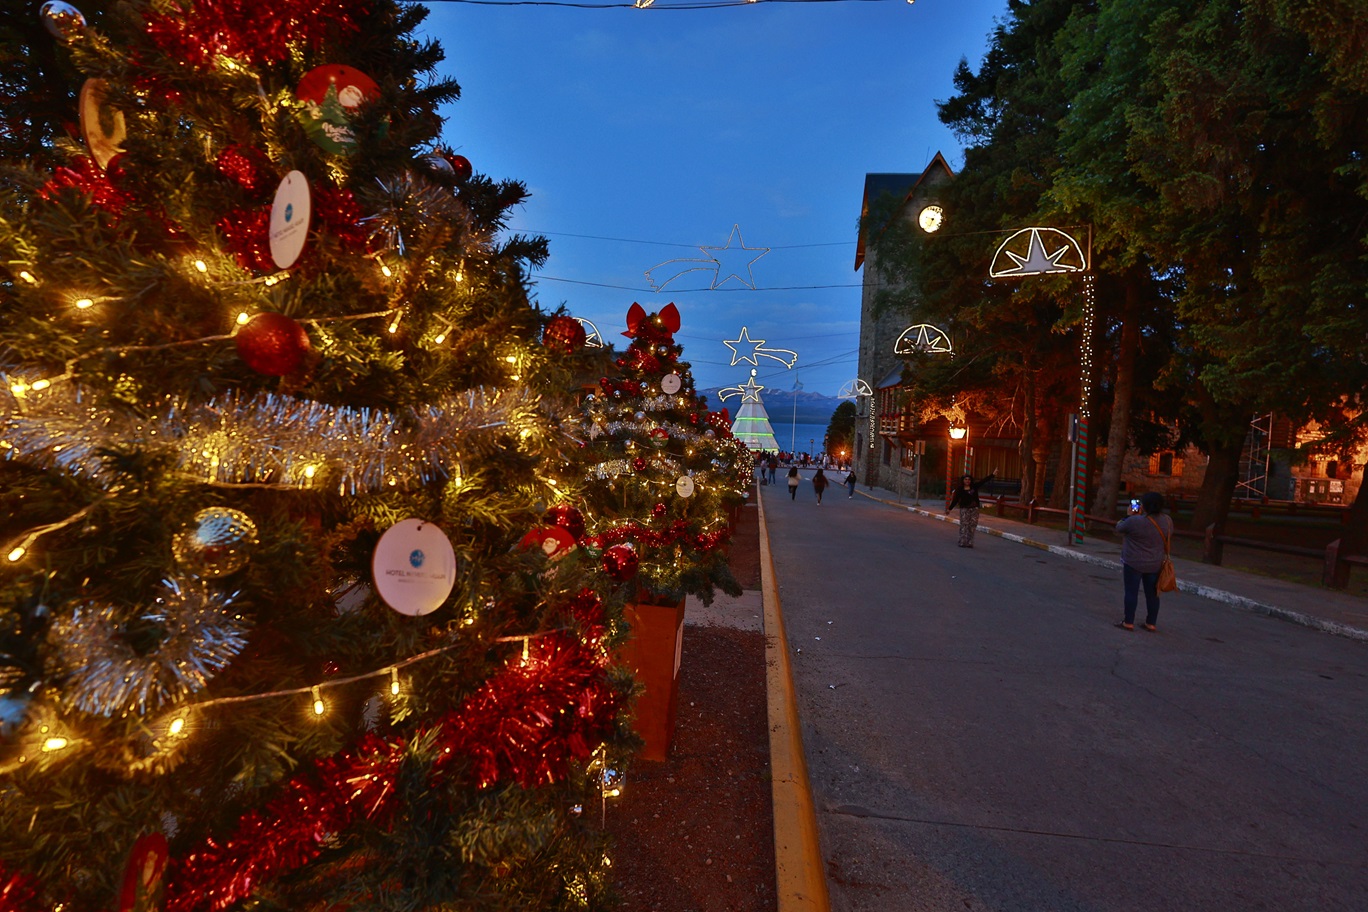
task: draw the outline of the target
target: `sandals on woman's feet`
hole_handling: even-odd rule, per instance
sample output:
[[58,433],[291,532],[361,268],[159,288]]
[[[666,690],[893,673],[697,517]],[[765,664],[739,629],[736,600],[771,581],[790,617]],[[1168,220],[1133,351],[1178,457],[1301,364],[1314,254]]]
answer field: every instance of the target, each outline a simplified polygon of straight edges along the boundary
[[1133,630],[1135,624],[1123,622],[1117,622],[1114,626],[1121,629],[1128,630]]
[[1143,625],[1143,629],[1150,632],[1156,632],[1157,630],[1156,625],[1147,623]]

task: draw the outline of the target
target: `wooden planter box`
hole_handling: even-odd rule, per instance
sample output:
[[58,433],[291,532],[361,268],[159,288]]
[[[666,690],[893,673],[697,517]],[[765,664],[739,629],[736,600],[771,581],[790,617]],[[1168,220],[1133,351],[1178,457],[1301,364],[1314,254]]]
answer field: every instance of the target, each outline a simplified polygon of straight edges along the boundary
[[644,688],[635,703],[635,730],[646,742],[639,756],[647,760],[664,761],[671,745],[675,726],[678,697],[678,674],[681,660],[685,601],[682,597],[677,603],[655,604],[644,602],[628,604],[623,612],[632,632],[623,649],[623,661]]

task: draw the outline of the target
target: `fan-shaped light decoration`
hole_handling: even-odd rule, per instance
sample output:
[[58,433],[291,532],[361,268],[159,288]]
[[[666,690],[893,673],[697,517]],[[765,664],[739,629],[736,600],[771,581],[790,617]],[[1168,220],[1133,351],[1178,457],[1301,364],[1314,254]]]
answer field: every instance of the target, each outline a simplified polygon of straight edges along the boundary
[[603,337],[595,324],[589,320],[576,317],[575,319],[583,325],[586,333],[586,340],[584,344],[586,347],[599,348],[604,347]]
[[1080,272],[1088,270],[1087,257],[1079,243],[1070,235],[1058,229],[1031,227],[1017,231],[1005,240],[994,255],[989,273],[992,278],[1016,277],[1049,274]]
[[868,382],[862,379],[857,378],[847,382],[838,392],[837,398],[844,399],[849,399],[873,395],[873,391]]
[[953,354],[953,345],[945,332],[930,324],[916,324],[905,330],[895,344],[894,353],[901,355],[917,353],[946,353]]

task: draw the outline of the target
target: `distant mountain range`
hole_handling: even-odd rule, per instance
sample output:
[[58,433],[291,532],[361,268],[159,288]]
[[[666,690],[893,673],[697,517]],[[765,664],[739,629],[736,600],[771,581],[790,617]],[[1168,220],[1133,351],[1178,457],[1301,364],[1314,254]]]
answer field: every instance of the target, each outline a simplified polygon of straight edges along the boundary
[[[759,395],[767,411],[774,418],[795,419],[797,423],[827,425],[833,412],[843,400],[813,392],[767,389]],[[741,402],[740,396],[734,396],[725,401],[720,398],[720,388],[698,389],[699,394],[706,397],[709,408],[715,410],[725,406],[733,416],[738,412]]]

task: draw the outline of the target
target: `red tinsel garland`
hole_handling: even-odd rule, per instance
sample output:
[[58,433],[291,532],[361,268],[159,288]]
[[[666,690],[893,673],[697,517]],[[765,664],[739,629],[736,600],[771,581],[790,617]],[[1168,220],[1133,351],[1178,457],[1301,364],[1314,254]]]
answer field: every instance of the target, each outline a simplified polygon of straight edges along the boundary
[[[597,596],[584,591],[563,609],[586,625],[587,643],[565,633],[549,634],[531,642],[526,662],[520,655],[427,733],[438,754],[431,768],[434,784],[460,767],[456,760],[465,760],[479,788],[510,780],[530,788],[564,780],[572,762],[586,760],[610,734],[621,700],[607,683],[608,659],[597,646],[607,626]],[[322,760],[283,785],[280,794],[261,809],[243,815],[234,834],[221,841],[212,839],[170,864],[165,912],[221,911],[251,895],[253,889],[312,861],[328,838],[363,820],[382,821],[394,808],[394,780],[406,756],[407,742],[366,736],[352,749]],[[38,912],[33,891],[25,877],[0,871],[0,912]]]
[[677,544],[699,551],[709,551],[717,548],[729,541],[730,531],[724,528],[714,532],[691,532],[688,520],[676,520],[662,529],[654,530],[635,522],[622,523],[597,534],[585,536],[584,543],[596,549],[624,542],[634,542],[645,547],[658,548]]
[[[530,788],[563,780],[572,761],[585,761],[610,732],[620,701],[605,680],[606,657],[570,636],[553,633],[534,642],[527,661],[514,660],[435,727],[432,739],[439,755],[432,768],[434,777],[444,777],[458,758],[468,761],[475,782],[483,788],[508,779]],[[168,885],[166,912],[192,912],[199,909],[222,910],[248,896],[256,886],[304,865],[319,853],[322,841],[362,819],[377,820],[392,809],[394,777],[405,755],[406,743],[367,738],[354,750],[318,762],[313,770],[296,777],[261,811],[244,815],[235,834],[221,843],[211,841],[175,864]]]
[[359,31],[353,16],[364,13],[363,4],[343,0],[273,0],[268,5],[252,0],[197,0],[192,7],[187,4],[175,7],[169,12],[148,11],[145,16],[147,34],[160,50],[172,59],[184,61],[194,67],[206,68],[220,55],[256,64],[280,62],[289,59],[292,46],[303,45],[311,49],[320,47],[330,39]]
[[37,191],[42,199],[49,200],[63,189],[76,189],[87,195],[95,206],[116,215],[121,215],[131,200],[130,196],[113,185],[107,173],[90,158],[80,157],[75,159],[69,167],[59,167],[45,185]]
[[312,215],[323,231],[339,240],[347,253],[362,255],[368,252],[370,233],[362,224],[363,215],[352,191],[340,188],[323,188],[312,191]]
[[271,255],[269,238],[270,208],[265,208],[233,210],[218,219],[215,224],[223,236],[225,246],[245,270],[270,274],[277,270]]

